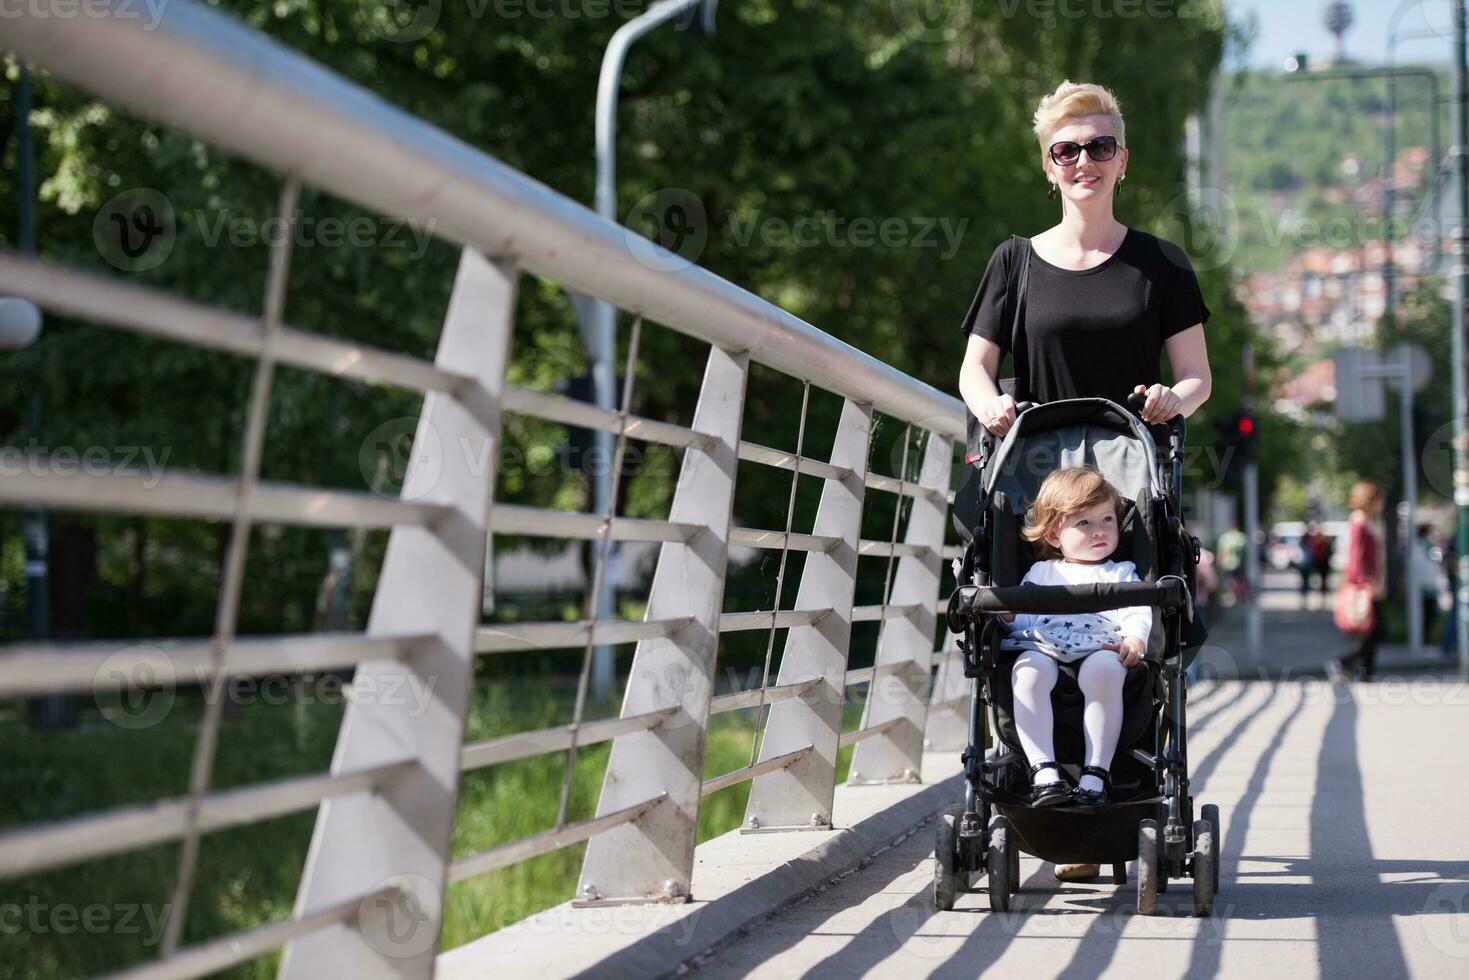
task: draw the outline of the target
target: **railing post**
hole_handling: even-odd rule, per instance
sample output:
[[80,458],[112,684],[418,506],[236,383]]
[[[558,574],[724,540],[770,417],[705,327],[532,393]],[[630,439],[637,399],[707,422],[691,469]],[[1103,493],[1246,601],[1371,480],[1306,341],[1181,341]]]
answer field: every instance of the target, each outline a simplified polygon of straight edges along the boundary
[[924,734],[924,748],[932,750],[961,750],[968,746],[969,716],[966,698],[971,692],[971,680],[964,677],[962,660],[958,653],[958,637],[945,632],[945,644],[940,651],[942,655],[933,687]]
[[500,441],[500,407],[515,306],[518,271],[468,249],[463,250],[434,364],[472,379],[473,385],[452,398],[431,392],[424,401],[401,496],[451,506],[453,516],[434,527],[395,527],[391,532],[369,619],[369,635],[434,635],[437,640],[406,663],[395,660],[364,661],[356,670],[352,689],[365,693],[348,704],[331,767],[333,774],[408,757],[406,770],[376,793],[361,793],[325,801],[320,807],[294,911],[302,917],[385,887],[397,886],[397,893],[367,899],[352,920],[294,941],[286,949],[279,975],[284,978],[430,978],[440,934],[459,778],[459,760],[474,661],[474,639],[481,611],[481,582]]
[[949,488],[951,440],[930,431],[919,475],[918,486],[936,491],[936,495],[914,495],[903,543],[922,547],[920,554],[901,556],[888,605],[920,605],[916,612],[885,617],[879,636],[877,655],[861,727],[868,728],[901,716],[906,722],[856,744],[848,784],[917,781],[921,778],[922,741],[927,712],[931,664],[937,621],[934,605],[938,597],[947,506],[943,496]]
[[597,809],[598,816],[632,806],[666,791],[669,798],[636,819],[590,838],[574,904],[598,904],[610,901],[688,901],[702,788],[710,702],[714,680],[749,354],[711,346],[692,429],[711,438],[704,448],[686,448],[668,520],[701,527],[689,540],[661,545],[644,620],[691,617],[690,623],[673,636],[638,642],[622,705],[621,718],[676,705],[681,709],[659,726],[615,738]]
[[841,538],[841,544],[828,553],[808,553],[793,609],[832,609],[817,622],[789,629],[776,681],[777,687],[819,677],[825,683],[803,696],[771,705],[760,748],[761,761],[811,745],[814,749],[794,764],[754,778],[743,825],[747,833],[770,830],[830,829],[837,757],[843,717],[846,676],[871,423],[871,406],[845,401],[829,463],[850,470],[842,479],[825,479],[812,534]]

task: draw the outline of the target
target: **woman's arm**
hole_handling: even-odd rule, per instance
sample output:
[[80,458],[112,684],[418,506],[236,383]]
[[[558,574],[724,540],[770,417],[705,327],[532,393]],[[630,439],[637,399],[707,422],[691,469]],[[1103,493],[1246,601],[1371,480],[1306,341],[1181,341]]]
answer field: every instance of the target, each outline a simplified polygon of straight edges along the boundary
[[1133,391],[1148,395],[1140,417],[1149,424],[1163,424],[1178,415],[1189,416],[1209,398],[1212,382],[1202,324],[1198,323],[1166,339],[1165,346],[1175,383],[1170,387],[1160,383],[1147,387],[1141,384],[1136,384]]
[[1199,323],[1166,339],[1165,348],[1175,382],[1171,387],[1180,400],[1178,412],[1188,417],[1207,400],[1211,392],[1212,376],[1208,361],[1203,325]]
[[[992,341],[975,333],[970,333],[960,372],[959,387],[961,397],[971,413],[983,422],[994,415],[994,425],[985,426],[997,436],[1002,436],[1015,421],[1014,401],[1000,392],[996,380],[1002,355],[1000,347]],[[992,404],[999,399],[1009,399],[1008,403],[1001,405]]]

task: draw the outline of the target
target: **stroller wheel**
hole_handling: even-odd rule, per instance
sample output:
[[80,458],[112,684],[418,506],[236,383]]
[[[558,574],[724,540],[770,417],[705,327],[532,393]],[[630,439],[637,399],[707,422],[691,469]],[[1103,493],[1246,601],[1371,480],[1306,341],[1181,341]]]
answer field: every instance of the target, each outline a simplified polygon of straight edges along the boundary
[[1148,818],[1139,823],[1139,843],[1137,909],[1139,915],[1151,915],[1156,912],[1159,878],[1160,880],[1158,828],[1156,821]]
[[967,882],[967,877],[958,848],[958,825],[963,812],[963,805],[957,805],[947,810],[940,818],[936,829],[933,897],[936,908],[942,911],[952,910],[958,893]]
[[1127,862],[1114,862],[1112,872],[1114,884],[1118,886],[1126,885],[1127,881]]
[[1215,871],[1213,883],[1213,890],[1216,895],[1219,889],[1220,868],[1222,867],[1222,846],[1223,840],[1221,834],[1218,806],[1214,804],[1207,804],[1202,807],[1201,812],[1203,820],[1210,824],[1213,836],[1215,862]]
[[1009,843],[1008,849],[1009,859],[1009,888],[1012,895],[1018,892],[1020,883],[1020,850],[1013,843]]
[[990,824],[989,847],[987,858],[989,903],[993,912],[1009,912],[1013,890],[1011,882],[1011,850],[1013,846],[1009,840],[1008,819],[1003,816],[995,816]]
[[1194,890],[1194,915],[1200,917],[1212,916],[1213,901],[1217,868],[1213,831],[1208,822],[1201,819],[1194,823],[1195,847],[1192,863]]

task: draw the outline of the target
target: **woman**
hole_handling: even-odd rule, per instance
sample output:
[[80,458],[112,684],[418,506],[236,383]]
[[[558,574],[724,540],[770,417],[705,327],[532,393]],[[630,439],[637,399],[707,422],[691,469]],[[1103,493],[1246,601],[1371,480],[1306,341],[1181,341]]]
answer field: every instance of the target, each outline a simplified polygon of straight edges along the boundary
[[1378,525],[1385,501],[1381,488],[1371,481],[1359,480],[1349,493],[1350,521],[1348,560],[1344,576],[1347,583],[1371,586],[1373,630],[1362,637],[1356,650],[1348,656],[1328,664],[1328,670],[1336,680],[1344,677],[1344,667],[1351,666],[1362,680],[1372,680],[1377,650],[1383,631],[1383,599],[1385,595],[1385,570],[1383,534]]
[[[1006,240],[992,254],[962,328],[969,338],[958,382],[965,404],[992,433],[1002,437],[1015,422],[1015,402],[1101,396],[1122,403],[1133,390],[1148,394],[1142,417],[1149,423],[1163,423],[1177,414],[1190,415],[1209,398],[1211,380],[1202,325],[1210,316],[1187,256],[1176,245],[1120,223],[1113,216],[1113,197],[1125,177],[1129,158],[1120,108],[1112,93],[1099,85],[1064,82],[1040,103],[1033,121],[1051,197],[1062,197],[1060,223],[1027,241]],[[997,382],[1000,363],[1010,344],[1012,298],[1006,296],[1010,263],[1024,260],[1027,246],[1031,254],[1023,328],[1015,352],[1016,398],[1000,393]],[[1162,385],[1158,355],[1166,349],[1175,384]]]
[[[1118,222],[1113,215],[1113,201],[1130,161],[1120,106],[1109,89],[1067,81],[1041,100],[1033,119],[1051,199],[1061,196],[1061,222],[1028,240],[1007,240],[993,252],[962,327],[969,338],[959,378],[960,393],[971,412],[998,438],[1015,423],[1017,401],[1045,402],[1072,397],[1105,397],[1122,404],[1133,391],[1147,394],[1141,418],[1153,425],[1191,414],[1207,400],[1212,385],[1202,325],[1210,315],[1187,257],[1176,245]],[[1014,298],[1006,296],[1011,263],[1024,261],[1030,253],[1024,317],[1014,350],[1010,350]],[[1011,352],[1016,382],[1015,397],[1000,392],[996,378],[1005,352]],[[1097,865],[1062,865],[1055,871],[1062,880],[1084,880],[1100,873]],[[1166,349],[1174,383],[1162,384],[1159,360]]]

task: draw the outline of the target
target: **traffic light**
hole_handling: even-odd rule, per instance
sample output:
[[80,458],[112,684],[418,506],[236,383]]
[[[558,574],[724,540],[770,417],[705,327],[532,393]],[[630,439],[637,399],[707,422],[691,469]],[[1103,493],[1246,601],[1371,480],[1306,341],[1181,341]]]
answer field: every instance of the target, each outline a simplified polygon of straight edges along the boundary
[[1253,461],[1257,458],[1257,425],[1254,416],[1248,412],[1235,413],[1234,423],[1235,431],[1235,441],[1238,451],[1238,455],[1242,463]]
[[1257,459],[1258,422],[1251,412],[1239,411],[1225,414],[1214,421],[1219,432],[1217,443],[1219,452],[1220,482],[1223,486],[1233,489],[1240,489],[1243,485],[1243,474],[1246,464]]

